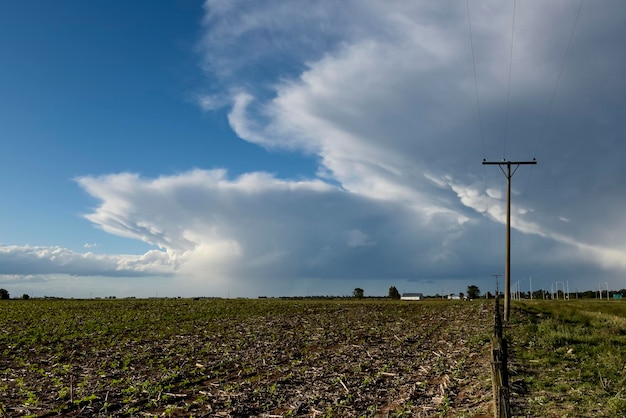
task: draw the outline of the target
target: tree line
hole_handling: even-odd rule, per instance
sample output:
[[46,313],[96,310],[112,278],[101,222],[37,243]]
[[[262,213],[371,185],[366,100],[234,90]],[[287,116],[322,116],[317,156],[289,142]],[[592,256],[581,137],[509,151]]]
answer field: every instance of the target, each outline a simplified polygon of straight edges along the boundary
[[[476,299],[480,297],[480,288],[474,285],[467,286],[467,295],[462,292],[458,294],[460,298],[464,298],[466,295],[468,299]],[[395,300],[401,300],[401,294],[395,286],[390,286],[388,293],[388,298]],[[357,299],[361,299],[365,297],[365,293],[363,288],[358,287],[353,290],[353,297]],[[434,296],[425,296],[428,298],[437,298],[441,297],[438,293]]]
[[[6,300],[10,299],[10,295],[8,291],[9,290],[3,289],[5,288],[0,288],[0,300]],[[27,294],[23,294],[22,297],[22,299],[28,299],[31,297]]]

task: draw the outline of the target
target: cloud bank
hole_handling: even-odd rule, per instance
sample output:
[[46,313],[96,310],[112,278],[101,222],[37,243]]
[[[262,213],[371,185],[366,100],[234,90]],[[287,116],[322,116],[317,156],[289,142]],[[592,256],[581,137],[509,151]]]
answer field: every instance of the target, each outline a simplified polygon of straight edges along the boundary
[[510,69],[512,5],[490,0],[469,6],[474,48],[469,38],[468,11],[465,3],[346,1],[339,8],[335,2],[284,3],[207,0],[199,51],[207,80],[206,93],[199,96],[199,105],[209,112],[227,106],[229,124],[241,139],[268,149],[308,155],[320,162],[316,178],[294,180],[256,171],[232,179],[224,169],[207,168],[153,178],[127,173],[80,177],[76,182],[100,203],[86,218],[108,233],[143,241],[159,248],[140,256],[99,256],[56,249],[3,247],[0,254],[17,273],[22,259],[35,260],[30,274],[171,275],[203,282],[249,284],[279,295],[283,281],[314,278],[320,280],[379,279],[426,280],[479,278],[502,272],[505,211],[504,178],[496,167],[481,167],[481,159],[539,160],[538,167],[520,169],[513,181],[514,273],[556,275],[584,283],[590,276],[621,277],[626,271],[626,250],[623,184],[626,167],[621,161],[625,149],[626,60],[619,40],[626,36],[624,2],[604,2],[602,8],[586,5],[577,19],[578,6],[567,1],[525,2],[517,8],[512,60]]

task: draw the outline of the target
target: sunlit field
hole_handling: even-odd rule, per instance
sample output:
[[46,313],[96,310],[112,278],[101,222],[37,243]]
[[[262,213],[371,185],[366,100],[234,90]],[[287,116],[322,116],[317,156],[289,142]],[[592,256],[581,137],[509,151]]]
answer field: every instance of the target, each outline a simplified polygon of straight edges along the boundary
[[1,416],[205,416],[258,417],[431,416],[471,417],[491,411],[491,390],[489,360],[489,340],[493,327],[492,303],[452,301],[424,302],[353,300],[281,300],[157,299],[149,300],[13,300],[0,302],[0,370]]
[[569,301],[528,301],[514,303],[511,323],[506,331],[512,343],[512,362],[511,369],[514,395],[517,408],[528,416],[539,417],[626,417],[626,302],[615,300],[573,300]]

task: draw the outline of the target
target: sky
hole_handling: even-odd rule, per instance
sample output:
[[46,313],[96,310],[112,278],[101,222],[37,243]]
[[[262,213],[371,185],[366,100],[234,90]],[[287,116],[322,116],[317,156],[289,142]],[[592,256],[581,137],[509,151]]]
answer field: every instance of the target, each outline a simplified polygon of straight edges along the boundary
[[481,161],[537,161],[536,165],[521,165],[511,178],[511,285],[524,291],[567,286],[569,290],[626,289],[626,49],[626,4],[622,1],[427,1],[321,0],[304,2],[216,0],[51,2],[0,2],[0,285],[14,296],[104,297],[199,296],[226,297],[348,295],[358,286],[369,296],[387,295],[390,285],[402,292],[463,293],[470,284],[492,293],[505,268],[506,177],[497,165],[483,165]]

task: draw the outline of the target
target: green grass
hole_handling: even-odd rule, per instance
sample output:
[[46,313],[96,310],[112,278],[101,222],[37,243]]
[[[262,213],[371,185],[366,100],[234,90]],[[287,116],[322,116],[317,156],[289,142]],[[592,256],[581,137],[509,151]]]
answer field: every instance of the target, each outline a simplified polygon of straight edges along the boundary
[[514,303],[511,323],[506,332],[512,347],[511,378],[518,403],[517,408],[529,416],[556,417],[626,417],[626,303],[619,301],[600,301],[580,300],[576,301],[530,301]]

